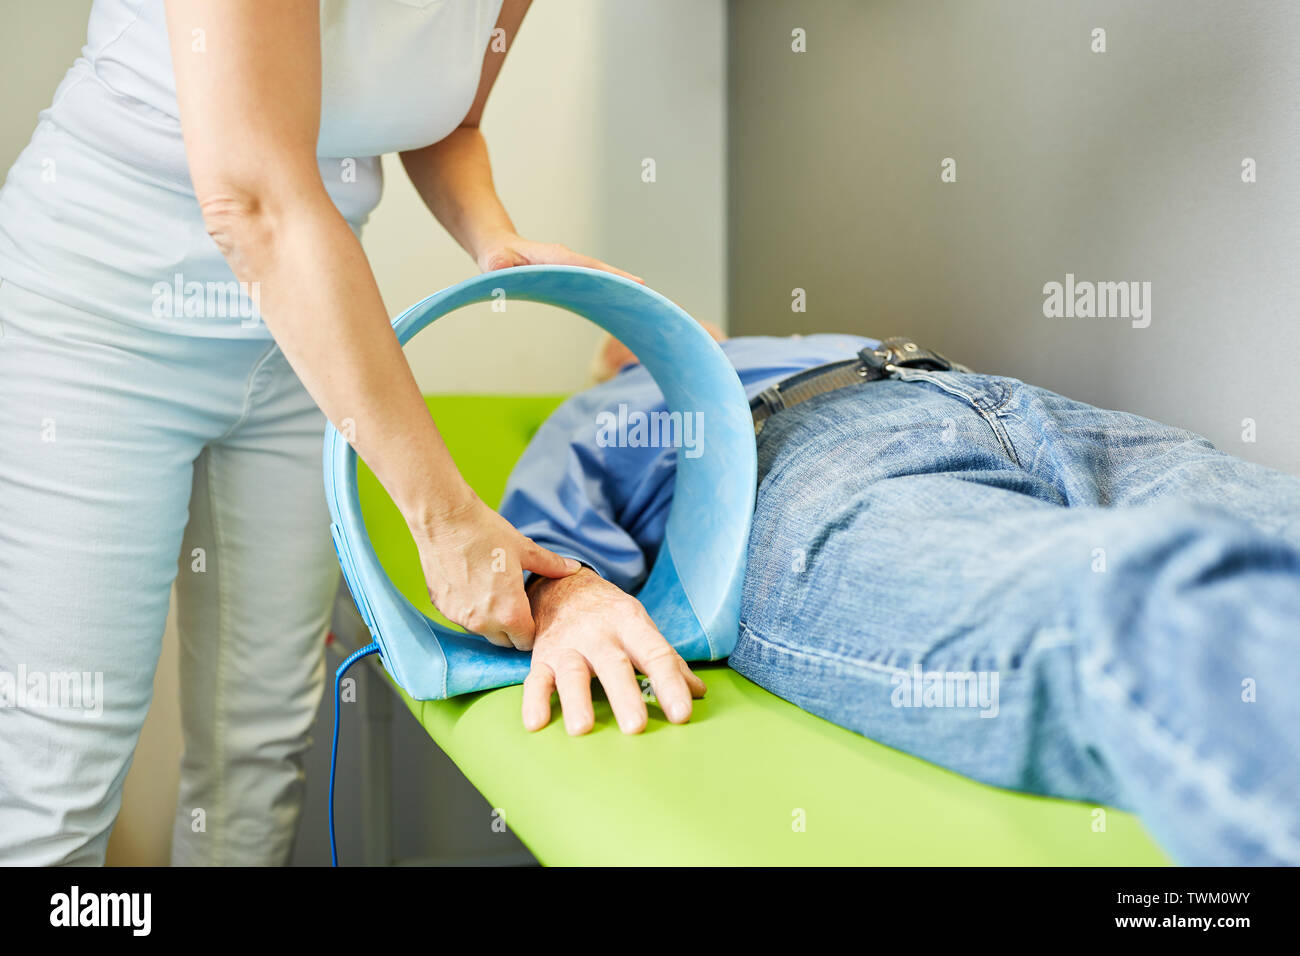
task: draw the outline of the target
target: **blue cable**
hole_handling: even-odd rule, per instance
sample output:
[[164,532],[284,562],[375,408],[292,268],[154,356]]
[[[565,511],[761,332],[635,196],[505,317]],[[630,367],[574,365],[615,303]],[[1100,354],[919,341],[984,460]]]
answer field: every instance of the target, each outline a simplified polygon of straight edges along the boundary
[[335,707],[333,737],[331,753],[329,795],[329,829],[332,866],[337,867],[338,862],[335,832],[334,798],[341,701],[341,681],[347,670],[357,661],[366,656],[379,652],[380,648],[378,642],[372,642],[349,655],[337,669],[334,692],[334,703]]

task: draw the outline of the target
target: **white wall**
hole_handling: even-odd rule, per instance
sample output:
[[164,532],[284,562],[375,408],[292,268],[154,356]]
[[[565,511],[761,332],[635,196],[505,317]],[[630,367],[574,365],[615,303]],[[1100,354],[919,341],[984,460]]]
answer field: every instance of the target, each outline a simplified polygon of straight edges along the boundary
[[[483,120],[499,188],[520,231],[530,238],[558,242],[633,271],[696,316],[718,320],[724,316],[724,3],[718,0],[553,0],[534,4],[504,67]],[[413,342],[407,352],[425,391],[542,392],[566,391],[582,385],[597,332],[588,322],[547,308],[511,302],[505,315],[480,306],[444,319]],[[84,40],[89,0],[4,0],[0,55],[0,169],[8,169]],[[180,748],[174,621],[169,621],[151,710],[126,786],[124,806],[108,852],[110,863],[155,864],[167,861]],[[428,215],[396,161],[388,157],[386,193],[363,238],[387,304],[392,314],[475,271],[473,263]],[[656,159],[658,182],[641,182],[641,160]]]

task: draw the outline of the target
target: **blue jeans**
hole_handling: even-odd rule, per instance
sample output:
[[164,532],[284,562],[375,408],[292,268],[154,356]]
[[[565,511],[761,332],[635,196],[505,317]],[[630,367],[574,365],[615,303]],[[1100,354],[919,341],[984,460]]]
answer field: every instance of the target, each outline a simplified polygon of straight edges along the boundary
[[739,673],[814,714],[891,746],[996,786],[1117,806],[1134,812],[1175,861],[1191,864],[1300,862],[1300,479],[1222,454],[1197,435],[1122,412],[1100,410],[1012,379],[975,374],[917,372],[824,395],[773,416],[758,439],[759,486],[739,640],[730,662]]

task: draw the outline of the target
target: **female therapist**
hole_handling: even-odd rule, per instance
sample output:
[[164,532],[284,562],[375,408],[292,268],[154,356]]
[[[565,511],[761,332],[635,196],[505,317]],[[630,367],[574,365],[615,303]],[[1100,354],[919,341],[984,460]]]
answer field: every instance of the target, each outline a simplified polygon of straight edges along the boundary
[[[380,154],[396,151],[431,213],[485,270],[526,263],[566,263],[618,271],[563,247],[520,239],[496,194],[478,120],[529,0],[95,0],[83,54],[69,70],[0,195],[0,863],[101,863],[150,696],[173,581],[179,597],[184,752],[172,861],[184,864],[282,863],[288,858],[302,796],[302,760],[324,682],[323,640],[338,579],[322,489],[320,449],[326,416],[344,431],[401,509],[416,540],[433,602],[450,618],[502,645],[529,648],[533,626],[520,571],[563,577],[578,566],[532,543],[474,496],[447,453],[394,335],[357,235],[381,194]],[[492,571],[495,548],[505,549],[510,574]]]

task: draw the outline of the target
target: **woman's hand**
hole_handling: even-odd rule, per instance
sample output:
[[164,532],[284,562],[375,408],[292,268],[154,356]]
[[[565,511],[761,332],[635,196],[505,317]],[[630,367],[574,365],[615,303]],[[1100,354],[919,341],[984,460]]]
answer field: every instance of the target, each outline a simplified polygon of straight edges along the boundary
[[522,573],[524,569],[555,579],[579,571],[582,565],[539,546],[472,494],[453,510],[409,524],[418,549],[431,601],[450,620],[484,637],[496,646],[528,650],[534,645],[534,622],[528,599],[524,591]]
[[487,243],[476,257],[479,268],[485,272],[521,265],[554,264],[578,266],[606,271],[644,284],[644,279],[596,259],[574,252],[561,244],[530,241],[510,232]]
[[643,731],[649,715],[636,672],[645,674],[662,709],[670,722],[681,724],[690,719],[693,698],[703,697],[707,688],[658,630],[638,600],[586,568],[561,580],[539,580],[528,589],[537,628],[530,673],[524,683],[522,713],[524,727],[531,732],[546,726],[551,717],[550,696],[558,690],[566,729],[571,736],[588,733],[595,723],[590,684],[593,675],[599,678],[621,730],[629,735]]

